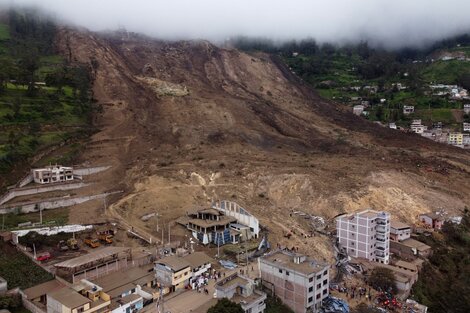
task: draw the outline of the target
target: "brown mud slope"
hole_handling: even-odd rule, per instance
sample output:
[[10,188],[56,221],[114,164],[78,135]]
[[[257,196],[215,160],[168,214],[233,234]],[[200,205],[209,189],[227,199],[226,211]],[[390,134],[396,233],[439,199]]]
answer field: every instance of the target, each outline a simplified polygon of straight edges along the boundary
[[[115,210],[125,216],[128,221],[139,225],[139,216],[158,210],[165,220],[171,220],[194,206],[206,205],[215,199],[233,199],[260,217],[262,223],[279,233],[282,225],[289,227],[289,209],[298,209],[330,217],[342,212],[368,207],[389,210],[401,218],[412,219],[420,212],[443,207],[451,211],[470,205],[470,154],[460,149],[434,143],[417,136],[387,129],[363,120],[320,98],[296,77],[275,57],[263,54],[250,55],[239,51],[222,49],[205,42],[161,42],[142,37],[123,38],[63,29],[58,39],[58,48],[74,62],[93,64],[95,80],[94,95],[104,112],[96,118],[96,125],[102,130],[91,138],[82,157],[82,162],[97,165],[113,165],[112,169],[99,176],[94,190],[126,190],[122,197],[113,199]],[[90,220],[90,208],[79,206],[73,210],[72,219],[78,221]]]

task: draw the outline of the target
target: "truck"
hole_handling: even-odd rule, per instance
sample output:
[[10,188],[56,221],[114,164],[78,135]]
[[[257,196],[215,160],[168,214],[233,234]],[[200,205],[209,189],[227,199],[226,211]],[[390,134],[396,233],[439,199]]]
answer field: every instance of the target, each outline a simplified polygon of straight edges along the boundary
[[77,240],[73,238],[71,238],[67,240],[67,245],[69,249],[74,250],[78,250],[79,248]]
[[99,247],[100,245],[100,244],[99,240],[95,238],[87,237],[85,240],[85,244],[94,249],[95,248]]
[[36,256],[36,260],[41,261],[46,261],[52,258],[51,257],[51,256],[49,252],[46,252],[39,254]]
[[104,234],[99,234],[98,237],[98,239],[106,244],[108,244],[108,245],[113,243],[112,235]]
[[58,245],[58,249],[61,251],[68,251],[69,248],[66,241],[64,240],[60,240],[62,241],[59,241]]

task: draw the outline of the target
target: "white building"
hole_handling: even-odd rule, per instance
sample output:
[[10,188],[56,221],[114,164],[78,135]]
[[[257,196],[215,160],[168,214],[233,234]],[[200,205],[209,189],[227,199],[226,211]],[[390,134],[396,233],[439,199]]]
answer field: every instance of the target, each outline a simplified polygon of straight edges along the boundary
[[32,173],[33,179],[35,183],[44,184],[71,181],[74,179],[73,172],[73,167],[66,167],[58,165],[51,165],[44,168],[32,169]]
[[364,110],[364,106],[362,105],[355,105],[353,108],[353,114],[358,115],[356,116],[360,116],[363,112]]
[[403,114],[407,115],[412,114],[413,114],[415,109],[414,106],[405,106],[407,105],[403,106]]
[[470,114],[470,104],[464,104],[463,107],[464,114]]
[[[240,224],[248,226],[251,232],[247,232],[248,238],[244,238],[248,240],[254,238],[258,238],[260,229],[259,228],[259,223],[258,219],[251,214],[245,209],[240,206],[236,203],[231,201],[224,200],[213,203],[213,208],[223,212],[224,216],[233,217],[237,220],[237,224]],[[234,226],[230,228],[235,229]]]
[[422,134],[427,128],[426,126],[422,125],[421,120],[422,119],[416,119],[418,120],[413,120],[410,126],[410,128],[414,133],[418,134]]
[[463,123],[463,131],[466,132],[470,132],[470,123]]
[[359,258],[364,258],[369,260],[388,264],[390,255],[389,251],[390,241],[390,214],[386,212],[379,212],[371,210],[367,210],[357,213],[347,214],[340,216],[336,219],[337,225],[337,236],[340,248],[345,249],[348,255]]

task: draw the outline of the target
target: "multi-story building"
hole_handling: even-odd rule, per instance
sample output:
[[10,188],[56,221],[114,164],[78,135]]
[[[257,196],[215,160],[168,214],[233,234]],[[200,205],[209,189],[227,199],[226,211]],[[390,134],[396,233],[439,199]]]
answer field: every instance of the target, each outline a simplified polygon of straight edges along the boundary
[[175,291],[179,289],[185,288],[189,284],[189,280],[192,276],[190,265],[187,261],[180,257],[176,256],[168,256],[156,261],[155,262],[155,272],[158,282],[162,284],[163,289],[163,293],[167,293]]
[[303,255],[293,253],[282,250],[278,250],[259,258],[259,266],[263,285],[269,288],[281,299],[283,303],[290,307],[295,313],[316,312],[320,309],[322,302],[329,294],[329,265],[325,263],[321,263],[314,260]]
[[391,221],[390,234],[390,240],[395,241],[402,241],[407,239],[411,237],[411,228],[409,225],[396,221]]
[[470,114],[470,104],[464,104],[463,107],[464,114]]
[[415,119],[417,120],[413,120],[410,126],[410,129],[415,133],[420,134],[424,133],[425,130],[427,130],[427,127],[422,124],[421,119]]
[[463,144],[463,134],[461,133],[456,132],[454,133],[449,133],[448,136],[448,144],[458,146],[462,146]]
[[358,213],[347,214],[340,216],[336,219],[337,225],[337,237],[340,248],[344,249],[350,256],[368,259],[368,260],[388,264],[390,255],[389,251],[390,239],[390,214],[386,212],[379,212],[371,210],[366,210]]
[[233,302],[240,304],[245,313],[263,313],[266,308],[265,302],[267,295],[263,292],[255,289],[254,281],[248,278],[235,273],[227,277],[216,283],[215,288],[215,295],[217,299],[225,298],[229,299]]
[[74,180],[73,171],[73,167],[66,167],[58,165],[51,165],[44,168],[34,169],[31,170],[34,182],[41,184],[45,184],[70,181]]

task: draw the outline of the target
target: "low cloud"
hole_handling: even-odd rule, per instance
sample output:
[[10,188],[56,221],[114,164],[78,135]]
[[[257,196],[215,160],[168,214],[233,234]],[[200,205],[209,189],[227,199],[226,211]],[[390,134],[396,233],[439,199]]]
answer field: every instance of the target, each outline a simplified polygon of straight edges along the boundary
[[146,0],[10,0],[10,5],[34,5],[51,13],[59,19],[96,31],[111,30],[123,27],[130,31],[137,32],[164,39],[208,39],[216,42],[237,36],[265,37],[277,41],[296,39],[313,38],[320,42],[344,43],[365,40],[375,44],[391,48],[408,46],[415,47],[424,45],[433,41],[470,31],[470,0],[330,0],[326,1],[314,0]]

